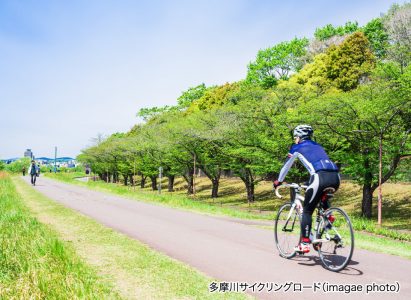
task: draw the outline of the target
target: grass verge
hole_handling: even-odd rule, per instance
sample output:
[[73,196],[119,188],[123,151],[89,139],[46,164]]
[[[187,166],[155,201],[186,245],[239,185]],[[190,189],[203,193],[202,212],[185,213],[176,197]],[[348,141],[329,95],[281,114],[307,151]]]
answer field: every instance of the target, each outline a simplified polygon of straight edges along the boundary
[[[73,179],[73,175],[67,174],[51,174],[50,178],[100,191],[107,192],[139,200],[143,200],[155,203],[158,203],[178,208],[214,215],[219,215],[254,220],[273,220],[276,213],[254,213],[240,210],[236,207],[221,207],[217,204],[213,204],[208,202],[197,200],[181,195],[164,194],[160,195],[149,191],[133,190],[122,185],[114,184],[109,184],[99,181],[92,181],[84,182]],[[375,222],[357,216],[353,213],[350,217],[356,234],[356,247],[365,249],[377,252],[391,254],[411,259],[411,235],[409,234],[383,227],[375,226]],[[261,227],[272,230],[273,228],[266,226]],[[285,201],[282,200],[277,202],[281,204]]]
[[81,298],[94,299],[119,299],[120,297],[109,282],[100,278],[92,268],[82,262],[71,246],[68,246],[59,239],[56,233],[37,221],[37,219],[32,217],[19,196],[9,176],[0,172],[0,226],[1,238],[0,261],[0,299],[77,299]]
[[36,191],[18,178],[13,178],[18,191],[23,197],[26,204],[35,215],[43,222],[50,224],[66,242],[70,243],[81,257],[92,265],[98,270],[100,275],[109,278],[113,281],[125,298],[144,299],[247,299],[248,295],[238,294],[209,294],[208,287],[213,280],[190,267],[153,250],[137,241],[104,226],[49,199]]
[[139,200],[162,204],[169,206],[208,214],[226,216],[245,219],[250,219],[271,220],[275,217],[275,212],[260,214],[258,214],[239,209],[234,209],[230,207],[225,207],[218,202],[213,204],[182,195],[170,193],[166,193],[160,194],[149,191],[135,189],[135,191],[131,188],[122,185],[114,184],[110,184],[100,181],[93,181],[91,180],[87,182],[76,180],[69,174],[61,174],[47,174],[47,178],[56,179],[68,183],[86,187],[97,191],[108,192],[118,195]]

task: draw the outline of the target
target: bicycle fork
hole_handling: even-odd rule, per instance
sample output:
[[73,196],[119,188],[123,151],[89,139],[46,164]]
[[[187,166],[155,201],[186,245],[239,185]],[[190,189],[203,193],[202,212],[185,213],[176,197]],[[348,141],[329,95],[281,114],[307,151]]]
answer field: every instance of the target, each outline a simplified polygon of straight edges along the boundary
[[291,232],[294,230],[294,226],[297,219],[297,214],[295,214],[293,219],[291,229],[287,229],[287,226],[292,216],[292,212],[293,213],[295,209],[301,217],[302,207],[301,203],[299,199],[296,199],[292,204],[289,212],[284,226],[282,230],[283,231],[287,232]]

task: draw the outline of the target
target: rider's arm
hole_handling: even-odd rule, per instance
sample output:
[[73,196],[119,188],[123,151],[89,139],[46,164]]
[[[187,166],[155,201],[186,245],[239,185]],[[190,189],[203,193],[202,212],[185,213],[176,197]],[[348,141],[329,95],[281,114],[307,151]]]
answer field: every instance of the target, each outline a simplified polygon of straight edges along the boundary
[[295,159],[298,157],[298,152],[291,153],[291,150],[290,153],[288,155],[287,159],[280,172],[278,179],[279,182],[283,182],[289,170],[293,164]]

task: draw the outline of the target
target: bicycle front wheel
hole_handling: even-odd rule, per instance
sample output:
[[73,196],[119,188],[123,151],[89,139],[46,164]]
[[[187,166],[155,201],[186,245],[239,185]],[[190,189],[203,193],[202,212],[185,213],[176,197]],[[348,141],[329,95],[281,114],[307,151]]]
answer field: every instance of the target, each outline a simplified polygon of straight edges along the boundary
[[351,222],[347,214],[341,208],[330,208],[325,212],[323,217],[321,220],[317,230],[317,236],[321,241],[318,248],[318,252],[323,265],[326,269],[337,272],[345,268],[349,263],[353,254],[354,248],[354,234]]
[[294,247],[299,244],[301,231],[300,216],[296,208],[289,203],[287,203],[280,207],[279,211],[275,220],[274,229],[274,237],[276,246],[281,256],[288,259],[294,257],[296,254]]

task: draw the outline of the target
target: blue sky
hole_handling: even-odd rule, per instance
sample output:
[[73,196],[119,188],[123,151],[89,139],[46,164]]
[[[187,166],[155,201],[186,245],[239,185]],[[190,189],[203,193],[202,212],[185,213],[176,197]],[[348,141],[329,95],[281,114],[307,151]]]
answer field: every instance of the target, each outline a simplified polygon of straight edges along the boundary
[[258,50],[295,37],[312,37],[314,30],[329,23],[339,25],[356,20],[362,25],[386,10],[396,1],[380,0],[336,1],[330,0],[314,1],[215,0],[193,1],[128,1],[124,0],[48,1],[0,0],[0,158],[22,156],[25,148],[31,148],[36,156],[54,156],[54,146],[58,147],[60,156],[76,156],[98,133],[109,134],[119,131],[126,132],[138,121],[136,114],[141,107],[173,105],[182,91],[203,82],[207,85],[221,84],[246,78],[247,65],[255,56]]

